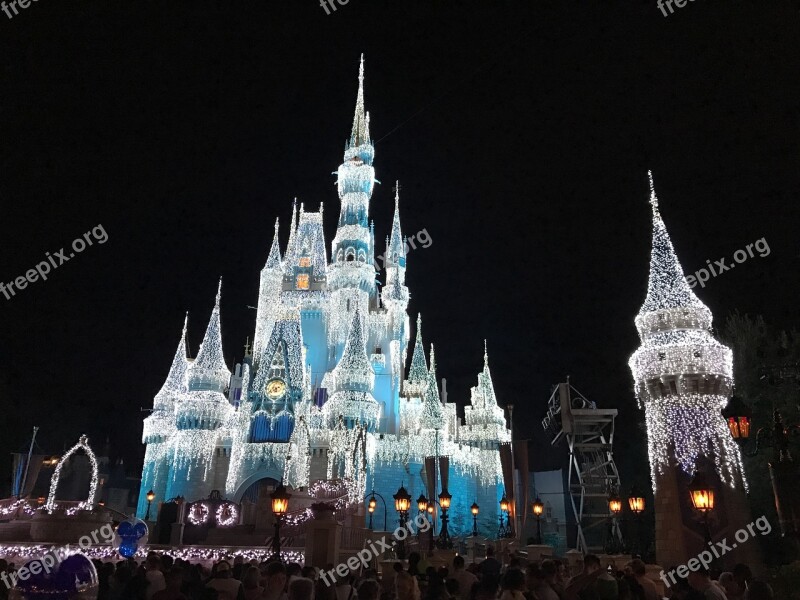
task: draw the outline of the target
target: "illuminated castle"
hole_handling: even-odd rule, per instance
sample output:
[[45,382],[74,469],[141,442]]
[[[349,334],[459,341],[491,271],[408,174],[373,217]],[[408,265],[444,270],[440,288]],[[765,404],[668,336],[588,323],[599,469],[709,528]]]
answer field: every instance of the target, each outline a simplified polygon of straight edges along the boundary
[[462,423],[453,404],[441,400],[432,345],[427,359],[418,316],[410,366],[406,369],[411,329],[408,313],[409,291],[405,284],[407,248],[400,222],[399,193],[395,192],[395,209],[383,261],[375,259],[375,227],[369,220],[369,206],[375,184],[374,153],[364,101],[364,66],[362,57],[354,121],[337,177],[340,211],[329,260],[324,234],[322,204],[316,213],[293,207],[287,248],[281,253],[277,223],[266,263],[261,272],[253,346],[232,374],[224,360],[220,321],[221,284],[199,352],[193,360],[186,357],[186,324],[165,384],[154,398],[153,411],[144,421],[143,441],[146,449],[138,513],[141,518],[147,509],[146,492],[152,488],[159,502],[181,496],[191,502],[207,496],[214,488],[238,503],[262,480],[282,481],[296,489],[319,480],[341,479],[354,503],[373,489],[390,499],[402,482],[411,495],[437,496],[441,489],[428,489],[422,467],[427,456],[450,456],[449,492],[453,495],[451,529],[455,534],[470,529],[469,506],[477,500],[486,532],[497,523],[498,499],[503,495],[499,445],[510,440],[503,412],[498,406],[486,355]]

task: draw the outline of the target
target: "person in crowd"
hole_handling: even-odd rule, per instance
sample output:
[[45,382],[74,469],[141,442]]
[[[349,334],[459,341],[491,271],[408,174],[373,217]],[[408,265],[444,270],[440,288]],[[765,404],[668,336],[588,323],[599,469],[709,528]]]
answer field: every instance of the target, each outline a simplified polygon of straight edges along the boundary
[[161,564],[160,558],[158,554],[152,552],[148,554],[145,565],[145,577],[147,582],[147,586],[145,594],[146,600],[151,600],[155,593],[165,589],[166,585],[164,576],[160,568]]
[[417,577],[421,576],[425,571],[420,571],[420,567],[421,555],[416,552],[412,552],[408,558],[408,571],[412,576]]
[[314,600],[314,582],[310,579],[298,576],[294,576],[294,579],[289,583],[288,592],[288,600]]
[[480,563],[481,577],[482,580],[493,581],[496,585],[499,581],[502,565],[495,557],[495,552],[493,546],[487,546],[486,551],[486,558]]
[[744,600],[774,600],[775,596],[771,587],[766,582],[758,580],[752,580],[748,588],[743,596]]
[[470,596],[473,586],[477,583],[478,579],[475,575],[465,569],[465,561],[462,555],[456,555],[453,560],[453,571],[449,578],[458,582],[458,596],[455,597],[461,600],[468,600]]
[[264,600],[286,600],[287,596],[285,592],[285,588],[287,583],[286,568],[281,562],[274,561],[267,564],[265,571],[264,589],[263,596]]
[[318,578],[318,571],[316,567],[310,566],[305,566],[302,568],[301,575],[303,577],[311,580],[314,582],[316,582]]
[[181,591],[183,583],[183,570],[179,567],[172,567],[167,573],[165,577],[166,588],[153,594],[153,600],[187,600],[185,595]]
[[415,577],[408,572],[404,571],[397,572],[395,587],[395,597],[399,600],[419,600],[420,596]]
[[711,580],[709,570],[701,565],[698,570],[689,572],[688,579],[690,586],[695,590],[701,592],[706,600],[728,600],[726,594],[720,586],[714,584]]
[[503,576],[501,584],[501,591],[500,600],[525,600],[524,592],[525,590],[525,576],[522,571],[516,568],[509,568]]
[[353,585],[354,578],[350,573],[344,577],[339,578],[336,582],[336,588],[335,586],[337,600],[356,600],[358,597],[357,591]]
[[596,555],[592,554],[585,554],[583,564],[583,569],[581,573],[571,579],[564,592],[564,600],[579,600],[579,594],[584,590],[590,587],[602,573],[600,561]]
[[733,573],[734,579],[741,590],[747,590],[750,583],[754,580],[753,574],[749,566],[745,564],[739,563],[734,566]]
[[633,576],[644,591],[644,600],[660,600],[660,598],[656,585],[646,574],[646,567],[644,562],[639,559],[634,559],[629,565]]
[[242,587],[244,600],[258,600],[263,593],[264,589],[260,584],[260,573],[258,568],[254,566],[248,566],[242,578]]
[[368,578],[361,582],[357,589],[358,599],[361,600],[379,600],[381,592],[381,588],[376,579],[372,578]]
[[217,563],[214,576],[205,586],[216,590],[220,600],[243,600],[244,597],[241,583],[238,579],[234,579],[230,563],[224,560]]
[[725,592],[729,600],[741,600],[744,594],[744,590],[740,588],[732,572],[721,572],[718,582]]

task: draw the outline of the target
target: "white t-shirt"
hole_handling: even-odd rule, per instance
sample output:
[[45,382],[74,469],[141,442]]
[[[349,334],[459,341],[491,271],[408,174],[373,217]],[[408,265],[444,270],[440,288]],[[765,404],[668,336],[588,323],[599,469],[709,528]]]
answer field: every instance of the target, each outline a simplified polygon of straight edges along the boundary
[[158,570],[147,570],[145,574],[148,585],[145,594],[147,600],[151,599],[154,593],[164,590],[166,587],[165,579],[162,572]]

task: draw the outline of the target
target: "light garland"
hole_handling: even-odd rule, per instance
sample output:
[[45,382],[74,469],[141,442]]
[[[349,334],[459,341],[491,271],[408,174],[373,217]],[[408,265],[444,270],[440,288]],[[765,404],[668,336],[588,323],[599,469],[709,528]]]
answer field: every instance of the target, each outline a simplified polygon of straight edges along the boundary
[[206,524],[209,520],[210,514],[211,513],[209,505],[204,502],[194,502],[191,506],[188,512],[187,519],[193,525],[198,526]]
[[91,477],[88,497],[86,501],[81,502],[76,509],[83,510],[91,510],[94,506],[98,483],[98,464],[94,453],[88,444],[88,436],[82,435],[79,439],[78,443],[67,451],[58,463],[51,478],[50,489],[45,507],[47,512],[51,513],[56,509],[55,498],[60,477],[63,466],[76,451],[83,449],[89,459],[91,467]]
[[219,526],[224,527],[230,527],[236,525],[239,519],[239,513],[238,508],[234,503],[228,502],[224,502],[217,507],[216,514],[216,521]]
[[657,477],[674,465],[690,475],[694,473],[698,459],[704,457],[713,461],[721,480],[732,487],[742,484],[747,489],[740,453],[720,412],[726,404],[732,388],[732,352],[711,335],[712,316],[710,311],[695,295],[687,283],[660,213],[651,174],[650,179],[650,200],[653,211],[653,239],[647,297],[636,319],[636,324],[642,343],[629,362],[640,407],[645,409],[652,482],[655,490]]

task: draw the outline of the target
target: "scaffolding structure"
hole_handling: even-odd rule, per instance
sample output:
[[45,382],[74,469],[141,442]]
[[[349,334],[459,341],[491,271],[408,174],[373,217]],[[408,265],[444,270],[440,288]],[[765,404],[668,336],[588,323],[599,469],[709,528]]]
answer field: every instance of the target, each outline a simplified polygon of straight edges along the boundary
[[556,446],[565,438],[569,452],[568,490],[577,525],[576,549],[584,553],[617,552],[623,548],[623,540],[617,517],[609,511],[609,497],[618,494],[620,489],[620,478],[613,457],[614,424],[618,411],[614,409],[598,409],[595,404],[580,393],[568,381],[555,386],[548,403],[548,411],[542,422],[543,428],[552,436],[551,445]]

